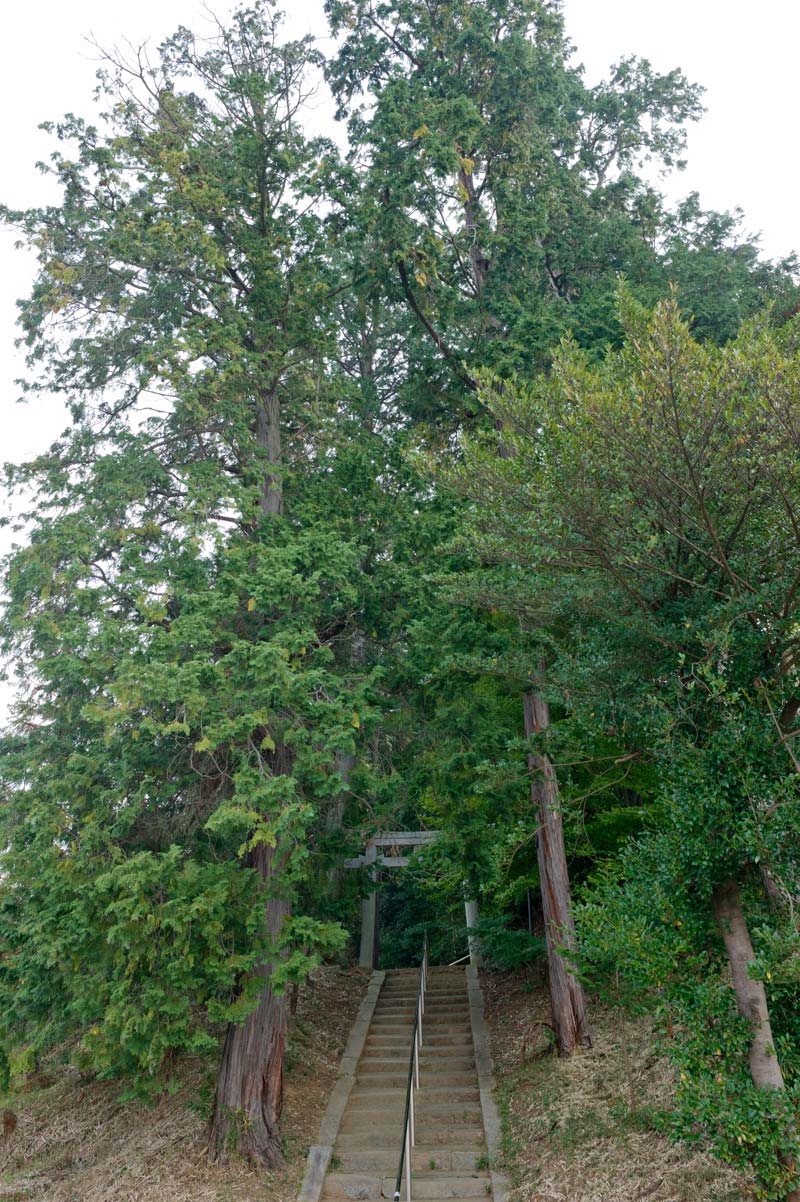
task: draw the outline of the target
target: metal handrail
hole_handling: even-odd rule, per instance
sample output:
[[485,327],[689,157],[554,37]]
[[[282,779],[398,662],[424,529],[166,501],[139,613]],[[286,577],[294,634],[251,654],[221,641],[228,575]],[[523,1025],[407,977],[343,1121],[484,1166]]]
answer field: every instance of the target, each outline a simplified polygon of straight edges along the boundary
[[425,933],[414,1022],[413,1026],[411,1051],[410,1055],[400,1156],[395,1186],[394,1202],[400,1202],[405,1167],[406,1191],[406,1202],[412,1202],[411,1187],[411,1150],[415,1144],[415,1115],[414,1090],[420,1088],[420,1073],[419,1060],[422,1043],[422,1022],[425,1006],[425,995],[429,965],[427,932]]
[[467,954],[449,964],[448,967],[454,967],[459,965],[470,959],[472,953],[468,952]]

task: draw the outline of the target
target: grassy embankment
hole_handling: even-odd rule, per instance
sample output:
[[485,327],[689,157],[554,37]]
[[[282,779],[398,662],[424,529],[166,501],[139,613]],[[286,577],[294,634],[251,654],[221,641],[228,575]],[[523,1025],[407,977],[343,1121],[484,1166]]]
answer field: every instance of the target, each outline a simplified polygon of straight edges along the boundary
[[745,1180],[700,1148],[671,1141],[657,1126],[657,1116],[671,1109],[674,1075],[668,1061],[658,1055],[650,1024],[597,1004],[592,1007],[593,1048],[580,1050],[564,1061],[555,1056],[548,1027],[549,1007],[543,980],[513,974],[483,975],[486,1010],[498,1083],[498,1100],[503,1120],[503,1161],[514,1185],[508,1202],[737,1202],[750,1195]]
[[290,1024],[286,1063],[286,1096],[283,1120],[287,1164],[284,1171],[261,1178],[240,1162],[223,1166],[209,1165],[205,1153],[205,1129],[214,1087],[216,1059],[186,1060],[176,1065],[171,1089],[154,1104],[120,1100],[121,1083],[82,1079],[77,1072],[52,1059],[40,1065],[38,1071],[12,1081],[13,1091],[0,1097],[0,1111],[8,1107],[17,1116],[18,1126],[9,1138],[0,1137],[0,1202],[293,1202],[304,1170],[308,1146],[316,1140],[318,1124],[337,1073],[340,1057],[367,981],[367,975],[324,967],[300,992],[297,1014]]

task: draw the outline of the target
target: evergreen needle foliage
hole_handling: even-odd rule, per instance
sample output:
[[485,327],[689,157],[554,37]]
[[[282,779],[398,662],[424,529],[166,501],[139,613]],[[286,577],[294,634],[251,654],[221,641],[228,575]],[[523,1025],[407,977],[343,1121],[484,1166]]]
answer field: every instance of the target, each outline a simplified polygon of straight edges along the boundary
[[[644,162],[680,168],[687,124],[702,113],[699,87],[630,57],[591,89],[576,68],[556,0],[328,0],[335,53],[325,61],[310,40],[284,41],[273,4],[260,0],[209,30],[180,30],[151,55],[105,53],[92,123],[71,115],[50,127],[58,204],[1,216],[38,255],[37,278],[19,310],[31,406],[42,391],[64,397],[71,422],[40,457],[6,469],[23,537],[6,560],[2,650],[16,663],[17,707],[0,746],[0,1079],[61,1043],[83,1068],[147,1094],[165,1087],[176,1055],[222,1051],[209,1144],[220,1158],[235,1148],[262,1168],[278,1165],[286,996],[324,956],[346,955],[368,879],[341,869],[374,831],[425,827],[442,831],[395,890],[384,952],[407,959],[426,925],[442,959],[464,954],[463,900],[480,899],[482,947],[497,968],[525,965],[546,947],[553,995],[581,1003],[575,972],[658,1016],[680,1072],[675,1131],[703,1139],[750,1172],[765,1198],[787,1197],[796,1182],[797,982],[797,614],[800,549],[797,286],[795,262],[765,263],[733,214],[706,213],[694,195],[672,211],[640,174]],[[311,97],[326,79],[349,135],[346,151],[309,134]],[[581,889],[574,945],[568,878]]]

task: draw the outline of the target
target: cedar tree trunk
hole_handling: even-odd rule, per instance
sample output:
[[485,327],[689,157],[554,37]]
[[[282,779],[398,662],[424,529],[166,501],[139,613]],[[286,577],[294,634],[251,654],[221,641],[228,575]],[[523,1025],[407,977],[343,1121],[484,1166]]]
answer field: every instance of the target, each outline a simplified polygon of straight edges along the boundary
[[[342,828],[344,814],[349,794],[349,783],[351,773],[355,765],[356,759],[355,754],[336,751],[334,765],[336,771],[342,779],[343,785],[327,815],[326,825],[330,831],[338,831]],[[334,897],[340,897],[342,884],[345,869],[338,863],[329,869],[328,876]]]
[[[235,1149],[254,1165],[268,1170],[283,1165],[280,1124],[283,1095],[283,1062],[287,1015],[287,998],[274,993],[271,986],[273,963],[264,963],[254,974],[264,981],[259,1002],[243,1023],[229,1023],[218,1075],[214,1107],[209,1128],[209,1149],[214,1159],[223,1160]],[[284,507],[280,478],[275,473],[282,461],[280,407],[277,391],[274,387],[260,395],[256,409],[255,435],[259,449],[266,452],[269,468],[263,480],[259,508],[263,517],[280,515]],[[267,888],[264,917],[266,938],[275,947],[290,908],[288,900],[270,895],[282,861],[276,849],[259,843],[249,858]]]
[[[784,1080],[781,1068],[775,1052],[764,983],[752,978],[748,970],[755,957],[743,908],[738,883],[733,879],[727,879],[713,894],[713,908],[724,942],[732,974],[733,985],[739,1011],[751,1024],[752,1036],[749,1054],[749,1063],[752,1080],[758,1088],[766,1090],[784,1090]],[[793,1189],[787,1196],[787,1202],[800,1202],[800,1189]],[[782,1157],[782,1163],[791,1168],[789,1157]]]
[[[592,1046],[584,988],[571,970],[560,949],[574,954],[578,946],[571,906],[571,895],[556,774],[549,757],[531,753],[527,759],[532,773],[531,795],[537,810],[537,846],[547,953],[549,984],[553,1021],[559,1055],[569,1055],[577,1044]],[[530,737],[549,727],[549,706],[538,692],[532,691],[524,696],[525,734]]]
[[[265,981],[258,1005],[242,1024],[230,1022],[224,1043],[209,1134],[209,1145],[213,1158],[224,1161],[234,1148],[258,1168],[271,1169],[282,1166],[283,1160],[279,1123],[283,1097],[283,1058],[286,1027],[286,996],[273,994],[270,982],[273,966],[268,962],[257,969],[255,974]],[[265,902],[265,925],[268,939],[277,940],[290,909],[288,901],[270,896]],[[275,849],[261,845],[253,852],[253,862],[269,889],[275,867]]]
[[[272,468],[280,465],[282,458],[282,446],[280,424],[280,404],[277,393],[274,389],[261,396],[256,413],[256,441],[259,449],[266,452],[268,462]],[[265,475],[261,493],[260,508],[262,515],[276,515],[282,513],[283,503],[281,481],[270,472]]]

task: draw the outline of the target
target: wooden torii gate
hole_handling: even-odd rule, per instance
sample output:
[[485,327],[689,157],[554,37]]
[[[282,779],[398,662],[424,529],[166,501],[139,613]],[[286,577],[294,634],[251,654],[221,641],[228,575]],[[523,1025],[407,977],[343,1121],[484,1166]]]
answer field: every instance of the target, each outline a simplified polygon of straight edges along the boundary
[[376,965],[378,950],[378,867],[406,867],[410,862],[410,855],[402,853],[404,848],[410,850],[434,842],[439,835],[439,831],[402,831],[377,834],[367,841],[364,854],[344,862],[344,868],[358,868],[371,865],[370,875],[376,887],[361,901],[361,931],[359,961],[359,966],[371,968]]

